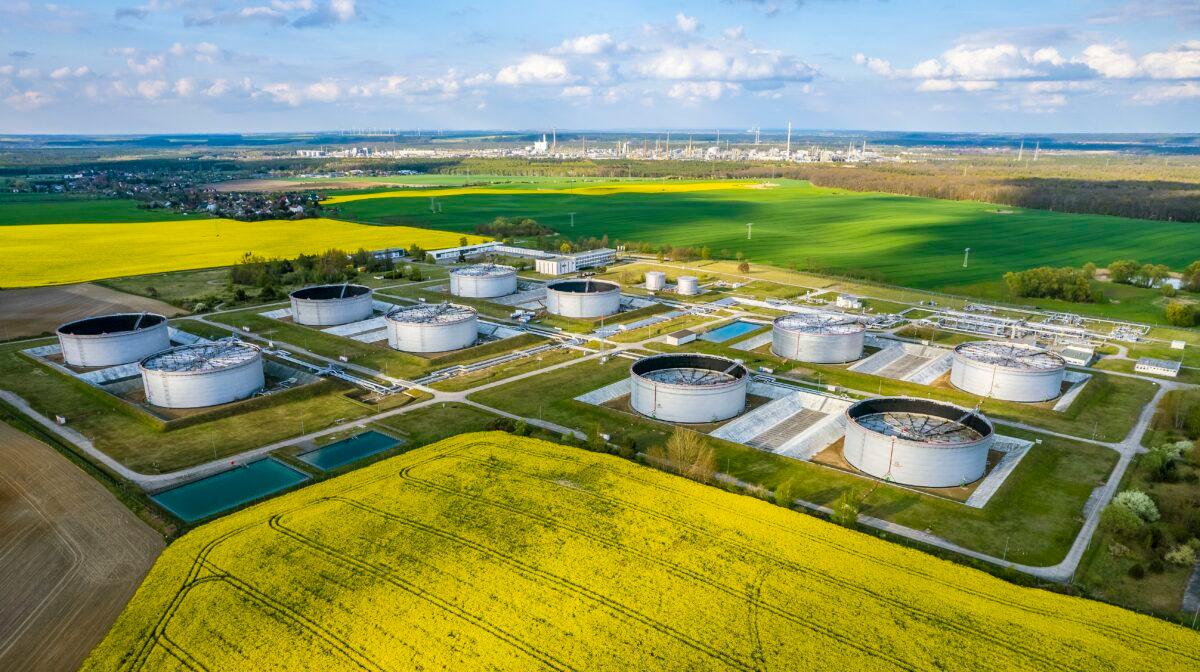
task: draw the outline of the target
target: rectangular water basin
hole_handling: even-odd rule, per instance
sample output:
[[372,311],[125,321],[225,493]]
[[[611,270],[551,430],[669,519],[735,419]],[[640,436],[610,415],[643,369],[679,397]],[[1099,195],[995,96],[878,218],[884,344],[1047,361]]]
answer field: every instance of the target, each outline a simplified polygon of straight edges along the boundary
[[738,320],[707,332],[700,336],[701,340],[717,343],[722,343],[756,330],[765,325]]
[[184,521],[190,523],[233,509],[243,504],[263,498],[309,479],[307,475],[272,458],[266,458],[154,494],[150,498]]
[[388,450],[402,443],[400,440],[376,431],[368,431],[298,455],[297,458],[323,471],[328,471],[375,454]]

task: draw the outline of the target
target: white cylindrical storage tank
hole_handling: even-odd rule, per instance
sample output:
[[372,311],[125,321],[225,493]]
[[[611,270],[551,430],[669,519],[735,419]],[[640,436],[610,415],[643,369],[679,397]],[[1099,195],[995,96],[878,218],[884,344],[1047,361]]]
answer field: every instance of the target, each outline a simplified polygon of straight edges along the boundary
[[921,487],[953,487],[975,482],[985,474],[989,450],[994,440],[994,430],[990,421],[975,411],[943,402],[907,397],[884,397],[857,402],[847,409],[843,454],[850,465],[871,476],[902,484]]
[[194,408],[218,405],[249,397],[265,385],[263,358],[258,348],[236,340],[222,340],[216,342],[179,346],[143,359],[139,365],[148,404],[169,408]]
[[645,273],[645,289],[652,291],[660,291],[664,289],[666,282],[666,277],[664,272],[656,271],[650,271]]
[[738,415],[744,410],[750,377],[746,368],[737,361],[716,356],[688,353],[650,356],[637,361],[631,367],[630,374],[631,382],[630,405],[638,413],[664,421],[686,423],[704,423],[721,421]]
[[153,353],[168,349],[171,345],[166,316],[150,313],[118,313],[87,318],[67,323],[56,329],[65,364],[82,367],[106,367],[136,362]]
[[699,294],[699,282],[697,277],[693,276],[681,276],[677,278],[677,294],[682,295],[695,295]]
[[350,284],[333,284],[307,287],[293,291],[290,295],[293,321],[299,324],[313,326],[331,326],[352,323],[370,318],[373,313],[373,291],[366,286]]
[[473,346],[478,338],[478,322],[476,309],[470,307],[447,303],[439,303],[398,307],[392,310],[385,316],[389,344],[392,348],[406,352],[419,353],[431,353],[451,351]]
[[1060,395],[1066,364],[1061,356],[1032,344],[992,341],[963,343],[955,348],[950,380],[955,387],[976,395],[1018,402],[1039,402],[1056,398]]
[[450,274],[450,291],[452,295],[473,298],[494,298],[514,293],[517,289],[517,272],[514,267],[494,264],[477,264],[452,270]]
[[553,281],[547,284],[546,289],[545,305],[548,313],[575,318],[592,318],[605,316],[617,313],[620,308],[620,285],[610,282],[590,279]]
[[842,315],[815,313],[801,313],[778,317],[773,323],[771,352],[786,359],[814,363],[843,363],[860,359],[863,355],[866,326],[854,318]]

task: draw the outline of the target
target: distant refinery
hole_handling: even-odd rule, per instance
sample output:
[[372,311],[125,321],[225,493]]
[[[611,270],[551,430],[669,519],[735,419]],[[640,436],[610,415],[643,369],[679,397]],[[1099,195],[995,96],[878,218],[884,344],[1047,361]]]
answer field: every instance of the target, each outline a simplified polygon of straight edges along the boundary
[[849,142],[843,146],[830,146],[808,142],[801,146],[793,142],[790,122],[783,141],[763,141],[761,130],[756,127],[740,133],[704,132],[704,139],[695,139],[694,134],[665,131],[658,135],[641,134],[637,140],[619,139],[590,140],[585,136],[577,136],[570,141],[559,142],[556,128],[541,134],[541,138],[523,146],[498,146],[485,148],[406,146],[405,135],[380,135],[381,142],[375,145],[297,150],[297,155],[303,158],[538,158],[572,160],[648,160],[747,162],[838,163],[899,162],[901,157],[885,155],[868,147],[867,141]]

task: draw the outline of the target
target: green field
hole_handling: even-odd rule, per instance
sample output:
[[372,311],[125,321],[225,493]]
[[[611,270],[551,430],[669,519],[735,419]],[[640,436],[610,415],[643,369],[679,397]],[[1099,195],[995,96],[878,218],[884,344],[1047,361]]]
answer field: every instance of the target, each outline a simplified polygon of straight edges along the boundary
[[0,226],[33,224],[88,223],[114,223],[159,221],[177,219],[207,219],[209,215],[181,215],[172,211],[143,209],[136,206],[138,202],[130,199],[90,198],[81,198],[53,195],[31,194],[0,194]]
[[[465,232],[498,216],[529,216],[569,237],[606,235],[615,240],[638,240],[682,246],[708,246],[715,255],[722,250],[741,251],[752,260],[778,266],[878,271],[888,283],[929,289],[997,282],[1004,272],[1045,265],[1079,265],[1091,261],[1102,265],[1116,258],[1131,258],[1181,268],[1200,256],[1200,227],[1187,223],[1162,222],[1007,208],[1012,214],[1000,214],[994,204],[959,202],[819,188],[800,182],[776,179],[777,188],[655,193],[555,194],[554,188],[577,188],[579,183],[538,183],[546,192],[440,196],[441,213],[430,213],[428,198],[379,197],[333,204],[341,217],[382,224],[401,224]],[[963,248],[972,248],[969,268],[962,268]],[[754,222],[752,241],[746,239],[746,222]],[[511,189],[529,191],[528,185],[511,185]],[[568,212],[577,212],[573,229]]]

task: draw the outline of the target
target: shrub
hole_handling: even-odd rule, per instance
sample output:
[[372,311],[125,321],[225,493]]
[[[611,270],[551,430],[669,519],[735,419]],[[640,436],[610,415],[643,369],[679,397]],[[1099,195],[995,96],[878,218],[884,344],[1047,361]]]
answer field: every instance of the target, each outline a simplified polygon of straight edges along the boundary
[[794,479],[788,479],[779,484],[775,489],[774,494],[774,502],[778,505],[782,506],[786,508],[791,508],[797,496],[799,489]]
[[1163,573],[1165,570],[1165,566],[1162,560],[1158,558],[1154,558],[1149,564],[1148,568],[1152,573],[1159,574]]
[[1171,564],[1183,567],[1191,567],[1195,565],[1197,561],[1197,555],[1196,548],[1190,543],[1177,546],[1173,548],[1165,554],[1164,559]]
[[1137,531],[1143,524],[1143,520],[1127,507],[1114,502],[1105,508],[1102,514],[1101,523],[1105,529],[1120,536],[1128,536]]
[[1181,327],[1190,327],[1195,326],[1197,319],[1196,307],[1193,304],[1180,301],[1171,301],[1167,306],[1165,310],[1165,316],[1167,320],[1171,325]]
[[1141,564],[1134,564],[1129,568],[1128,573],[1130,577],[1140,580],[1145,577],[1145,570]]
[[856,528],[862,505],[862,496],[856,491],[851,489],[843,492],[833,504],[830,520],[835,523],[850,528]]
[[1145,522],[1156,522],[1160,516],[1157,506],[1150,496],[1140,490],[1126,490],[1114,497],[1113,504],[1124,506]]

